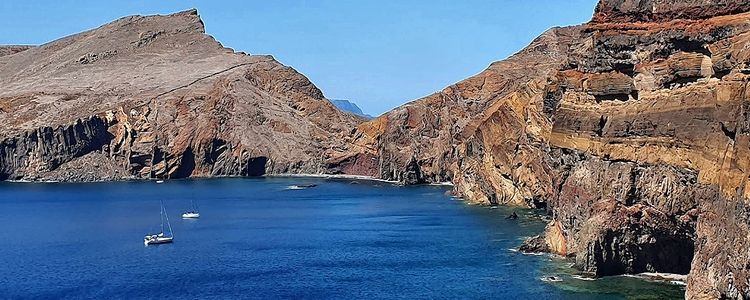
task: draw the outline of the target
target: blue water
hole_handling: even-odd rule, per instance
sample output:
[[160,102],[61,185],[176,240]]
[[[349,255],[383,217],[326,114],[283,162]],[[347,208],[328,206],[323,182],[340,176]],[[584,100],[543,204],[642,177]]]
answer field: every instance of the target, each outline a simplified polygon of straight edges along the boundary
[[[430,186],[402,187],[379,183],[315,179],[265,178],[260,179],[225,179],[188,181],[73,184],[0,184],[0,298],[96,298],[100,299],[163,298],[348,299],[488,298],[505,299],[615,299],[628,298],[659,299],[683,296],[681,287],[650,283],[622,277],[595,281],[581,281],[566,277],[563,283],[545,283],[538,278],[552,274],[567,276],[566,262],[546,256],[529,256],[510,251],[526,237],[541,232],[545,224],[532,212],[519,210],[520,221],[504,220],[511,208],[490,209],[470,206],[446,196],[447,188]],[[142,240],[144,234],[159,231],[159,199],[163,199],[174,229],[174,244],[144,247]],[[189,209],[190,199],[197,199],[202,215],[200,220],[183,220],[179,218],[181,212]],[[318,183],[314,189],[286,190],[288,185]]]

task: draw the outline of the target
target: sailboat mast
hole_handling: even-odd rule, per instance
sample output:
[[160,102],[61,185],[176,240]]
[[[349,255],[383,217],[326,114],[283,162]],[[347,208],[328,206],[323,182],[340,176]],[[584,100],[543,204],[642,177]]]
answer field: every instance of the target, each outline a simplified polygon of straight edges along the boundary
[[191,199],[191,209],[193,212],[197,212],[198,210],[197,204],[195,200],[193,199]]
[[167,222],[168,230],[169,228],[169,236],[172,237],[173,237],[173,233],[171,225],[169,221],[168,214],[166,212],[166,207],[165,209],[162,205],[164,212],[165,218]]
[[163,203],[163,200],[160,199],[160,209],[161,227],[161,233],[164,233],[164,223],[165,211]]

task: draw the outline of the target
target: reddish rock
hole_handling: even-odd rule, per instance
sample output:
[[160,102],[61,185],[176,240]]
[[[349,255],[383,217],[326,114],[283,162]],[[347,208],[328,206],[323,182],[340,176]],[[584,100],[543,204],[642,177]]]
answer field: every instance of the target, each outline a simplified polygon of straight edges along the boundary
[[453,181],[455,194],[475,203],[488,205],[507,204],[547,208],[553,219],[544,236],[531,240],[523,249],[552,251],[572,257],[576,267],[599,276],[643,272],[689,273],[688,297],[693,299],[723,297],[750,298],[747,239],[750,226],[745,212],[750,211],[750,127],[747,114],[750,52],[750,4],[744,1],[626,1],[601,1],[593,21],[582,26],[550,29],[521,52],[437,93],[410,103],[358,127],[351,137],[353,144],[348,157],[366,155],[378,158],[377,168],[366,171],[387,179],[414,182]]

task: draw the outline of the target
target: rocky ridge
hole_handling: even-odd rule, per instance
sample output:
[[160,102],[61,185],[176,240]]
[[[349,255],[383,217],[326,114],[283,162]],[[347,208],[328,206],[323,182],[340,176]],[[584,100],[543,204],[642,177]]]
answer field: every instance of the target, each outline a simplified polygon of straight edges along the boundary
[[10,45],[6,46],[0,45],[0,57],[4,56],[9,55],[15,54],[29,49],[33,47],[31,46],[17,45]]
[[23,180],[108,180],[150,178],[180,178],[192,176],[249,176],[270,173],[322,173],[327,152],[361,119],[339,112],[307,78],[269,56],[248,55],[225,48],[207,34],[196,10],[165,16],[136,16],[126,17],[96,29],[71,36],[40,46],[27,49],[0,57],[0,120],[5,125],[0,129],[0,179]]

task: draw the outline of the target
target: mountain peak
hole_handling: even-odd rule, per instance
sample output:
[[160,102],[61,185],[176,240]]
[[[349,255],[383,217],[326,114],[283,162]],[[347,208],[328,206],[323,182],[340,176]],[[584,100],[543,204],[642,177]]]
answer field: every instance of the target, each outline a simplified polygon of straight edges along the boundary
[[332,100],[328,100],[335,105],[338,109],[342,111],[351,113],[360,116],[372,119],[373,117],[369,115],[364,113],[358,105],[348,100],[340,99],[330,99]]

